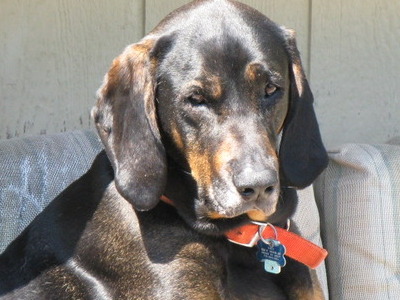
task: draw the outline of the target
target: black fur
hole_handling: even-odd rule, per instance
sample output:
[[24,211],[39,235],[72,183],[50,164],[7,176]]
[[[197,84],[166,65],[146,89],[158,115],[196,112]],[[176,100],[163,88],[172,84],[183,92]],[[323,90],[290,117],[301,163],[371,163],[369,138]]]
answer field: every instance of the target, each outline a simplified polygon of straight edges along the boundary
[[[225,0],[205,0],[192,2],[167,16],[151,33],[138,43],[130,46],[115,60],[100,89],[93,116],[105,149],[95,160],[90,170],[55,199],[0,256],[0,299],[323,299],[313,271],[290,259],[279,275],[268,274],[257,260],[254,249],[231,244],[223,235],[226,231],[254,220],[270,222],[282,227],[296,210],[297,194],[293,187],[308,186],[326,166],[327,158],[313,108],[313,98],[302,68],[292,31],[277,25],[255,10],[237,2]],[[174,201],[174,206],[159,201],[161,195],[165,195]]]

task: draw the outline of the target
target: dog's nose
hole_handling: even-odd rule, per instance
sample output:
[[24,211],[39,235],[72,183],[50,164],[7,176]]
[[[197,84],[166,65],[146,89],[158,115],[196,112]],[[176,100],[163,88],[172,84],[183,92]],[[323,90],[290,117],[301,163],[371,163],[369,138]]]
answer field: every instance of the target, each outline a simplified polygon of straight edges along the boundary
[[241,172],[233,176],[233,181],[240,195],[247,201],[254,201],[258,199],[265,199],[269,197],[278,187],[278,179],[277,172],[273,170],[254,171],[254,169],[250,168],[246,168]]

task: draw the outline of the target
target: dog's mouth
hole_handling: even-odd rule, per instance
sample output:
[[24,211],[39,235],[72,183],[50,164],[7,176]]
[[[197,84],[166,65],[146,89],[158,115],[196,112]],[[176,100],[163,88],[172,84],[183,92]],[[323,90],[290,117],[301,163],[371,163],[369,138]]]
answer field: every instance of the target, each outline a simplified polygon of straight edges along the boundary
[[[220,236],[225,235],[225,233],[237,227],[239,227],[252,222],[268,222],[270,216],[276,212],[276,206],[273,200],[270,205],[271,209],[266,212],[261,210],[262,209],[254,208],[245,210],[241,207],[234,210],[223,210],[218,212],[217,210],[207,209],[206,206],[200,205],[200,208],[197,204],[197,209],[187,211],[183,206],[178,208],[178,212],[181,211],[180,214],[193,229],[204,234],[214,236]],[[174,201],[169,199],[168,197],[162,196],[161,200],[170,205],[175,206]],[[202,202],[197,198],[195,198],[195,203]]]
[[257,211],[254,216],[252,211],[233,217],[228,217],[221,215],[217,214],[213,214],[212,217],[207,217],[195,219],[190,222],[191,226],[197,231],[204,234],[214,236],[225,236],[227,232],[231,231],[232,229],[240,227],[244,225],[256,222],[260,222],[264,223],[268,222],[268,216],[266,219],[264,216],[260,217]]
[[250,220],[250,221],[263,222],[268,221],[268,218],[276,212],[279,195],[279,189],[277,189],[272,193],[265,197],[259,197],[255,199],[249,199],[244,197],[239,193],[233,190],[226,189],[221,193],[217,193],[213,195],[205,193],[196,201],[195,210],[198,218],[206,218],[211,220],[220,220],[233,219],[241,216]]
[[[248,191],[241,192],[233,182],[231,174],[224,176],[214,177],[210,184],[204,183],[203,185],[201,180],[194,178],[193,174],[188,172],[184,172],[185,178],[188,179],[187,184],[184,188],[189,188],[192,192],[193,197],[191,201],[185,200],[177,201],[176,205],[179,213],[192,228],[207,235],[219,236],[232,229],[252,222],[268,222],[270,217],[275,214],[280,196],[280,189],[279,182],[275,184],[273,189],[262,189],[268,191],[262,192],[255,190],[255,195],[249,195]],[[172,198],[174,193],[171,193]],[[270,187],[270,185],[265,186]]]
[[221,235],[237,227],[253,222],[268,222],[270,216],[274,214],[276,210],[276,205],[275,201],[272,201],[268,204],[266,204],[263,210],[253,206],[251,208],[245,209],[241,206],[236,207],[236,209],[229,209],[225,210],[221,209],[217,210],[207,210],[204,206],[203,209],[198,210],[194,219],[191,223],[195,229],[201,232],[212,235]]

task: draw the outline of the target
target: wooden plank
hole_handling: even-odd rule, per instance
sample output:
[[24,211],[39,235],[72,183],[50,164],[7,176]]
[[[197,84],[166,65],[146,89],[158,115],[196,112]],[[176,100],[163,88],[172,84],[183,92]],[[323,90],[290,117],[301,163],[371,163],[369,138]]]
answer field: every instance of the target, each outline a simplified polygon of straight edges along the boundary
[[317,102],[317,112],[320,117],[323,137],[329,147],[346,142],[380,143],[400,134],[400,95],[399,91],[400,75],[400,20],[399,16],[400,8],[400,1],[386,0],[377,1],[371,0],[336,0],[334,1],[313,1],[312,11],[311,72],[311,83]]
[[0,52],[0,138],[7,138],[24,135],[57,132],[89,127],[91,122],[89,112],[95,101],[95,93],[113,58],[120,53],[126,45],[137,40],[143,35],[144,17],[144,1],[121,1],[95,0],[84,1],[56,0],[31,1],[27,0],[2,0],[0,4]]
[[174,10],[179,7],[185,4],[190,2],[190,0],[172,0],[174,1],[168,0],[145,0],[145,32],[147,33],[151,31],[166,15]]

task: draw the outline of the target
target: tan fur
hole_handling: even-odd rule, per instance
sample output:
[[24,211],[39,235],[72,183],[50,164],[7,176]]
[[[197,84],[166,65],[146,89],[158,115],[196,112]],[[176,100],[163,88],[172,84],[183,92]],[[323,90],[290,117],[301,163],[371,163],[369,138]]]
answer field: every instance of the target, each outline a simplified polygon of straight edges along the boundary
[[208,212],[208,217],[212,219],[222,219],[227,217],[216,212],[210,212],[209,214]]
[[301,66],[296,62],[294,62],[292,68],[295,79],[296,86],[300,97],[301,96],[302,96],[303,91],[303,87],[304,75]]
[[210,154],[206,151],[202,153],[198,150],[193,150],[188,153],[188,160],[190,167],[192,176],[193,176],[200,186],[211,186],[212,182],[212,171],[211,164],[209,160]]
[[228,162],[234,158],[234,153],[233,149],[235,149],[236,142],[233,138],[232,136],[227,136],[220,146],[216,152],[214,157],[213,160],[213,164],[216,172],[219,173],[226,166],[227,162]]
[[267,220],[268,216],[263,212],[259,210],[250,210],[252,211],[248,211],[247,214],[250,219],[254,221],[265,222]]
[[315,270],[310,270],[311,274],[312,284],[312,288],[308,289],[298,289],[293,292],[293,297],[294,299],[305,300],[324,300],[325,298],[324,294],[322,289],[317,275]]
[[245,71],[245,78],[250,81],[254,81],[261,76],[260,69],[260,65],[257,63],[252,63],[248,65],[247,64]]
[[210,94],[214,100],[220,99],[222,97],[223,93],[222,81],[221,78],[215,75],[211,74],[209,74],[206,78],[206,85],[209,90]]
[[174,141],[175,144],[179,150],[183,151],[184,149],[184,143],[181,135],[177,128],[177,126],[178,125],[174,124],[172,126],[172,137]]

